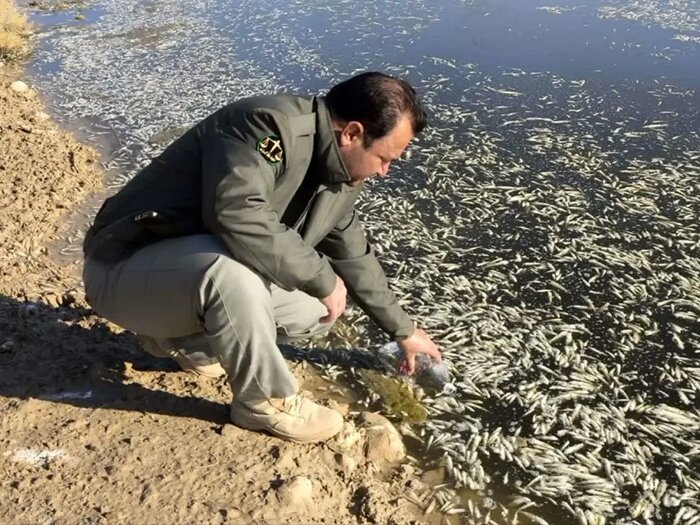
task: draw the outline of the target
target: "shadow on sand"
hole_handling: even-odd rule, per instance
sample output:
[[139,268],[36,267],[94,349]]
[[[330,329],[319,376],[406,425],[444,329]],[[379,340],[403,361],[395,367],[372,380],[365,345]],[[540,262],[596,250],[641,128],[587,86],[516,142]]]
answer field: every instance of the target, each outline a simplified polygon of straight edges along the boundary
[[[218,423],[227,422],[227,405],[198,397],[178,395],[164,391],[154,390],[132,381],[127,375],[127,366],[139,371],[178,371],[177,365],[169,360],[155,358],[140,350],[136,337],[128,332],[116,333],[89,309],[78,307],[53,307],[40,303],[21,302],[7,296],[0,296],[0,397],[21,399],[38,398],[85,408],[105,408],[195,418]],[[91,397],[81,397],[80,393],[89,392]]]
[[[227,403],[213,401],[199,396],[167,392],[135,381],[130,375],[131,370],[142,372],[176,372],[180,369],[170,360],[157,358],[141,351],[136,337],[128,332],[117,333],[90,309],[74,305],[55,308],[42,303],[21,302],[6,296],[0,296],[0,397],[7,399],[21,399],[38,398],[85,408],[105,408],[199,419],[222,425],[228,421]],[[330,351],[321,349],[285,345],[280,348],[287,360],[333,364],[343,367],[376,368],[377,364],[371,354],[357,350]],[[80,396],[90,390],[91,396]]]

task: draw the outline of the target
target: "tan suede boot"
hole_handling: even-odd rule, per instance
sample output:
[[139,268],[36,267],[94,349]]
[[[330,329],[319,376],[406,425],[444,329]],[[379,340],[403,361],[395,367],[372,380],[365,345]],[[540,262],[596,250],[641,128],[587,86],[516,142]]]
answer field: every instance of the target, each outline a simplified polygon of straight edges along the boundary
[[334,410],[321,406],[298,394],[284,398],[277,399],[273,398],[257,402],[233,402],[230,413],[232,422],[238,426],[252,430],[263,430],[283,439],[300,443],[308,443],[324,441],[334,436],[343,428],[343,416]]
[[170,350],[161,348],[149,337],[136,335],[144,351],[156,357],[167,358],[174,359],[184,371],[198,375],[211,378],[217,378],[226,375],[226,373],[222,366],[218,363],[207,365],[196,364],[185,356],[176,350]]

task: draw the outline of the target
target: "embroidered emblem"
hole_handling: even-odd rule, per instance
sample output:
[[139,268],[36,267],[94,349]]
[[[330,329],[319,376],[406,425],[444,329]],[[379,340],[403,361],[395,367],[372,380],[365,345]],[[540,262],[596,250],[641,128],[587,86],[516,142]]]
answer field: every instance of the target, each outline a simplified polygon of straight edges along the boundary
[[278,136],[273,135],[269,135],[260,139],[257,144],[257,150],[266,160],[269,164],[276,164],[282,161],[284,157],[284,153],[281,140]]

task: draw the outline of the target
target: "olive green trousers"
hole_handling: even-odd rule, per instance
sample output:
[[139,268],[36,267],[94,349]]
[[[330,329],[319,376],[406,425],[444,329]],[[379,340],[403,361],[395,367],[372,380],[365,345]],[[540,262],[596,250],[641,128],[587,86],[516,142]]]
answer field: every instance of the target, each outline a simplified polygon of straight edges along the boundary
[[83,276],[88,302],[98,314],[126,329],[148,338],[160,348],[178,351],[197,364],[204,365],[219,362],[226,372],[234,395],[242,402],[290,396],[298,392],[298,385],[282,356],[277,343],[286,343],[320,334],[328,330],[331,324],[318,322],[328,312],[320,301],[300,291],[286,291],[268,282],[251,269],[233,259],[222,242],[213,235],[197,235],[164,240],[147,246],[113,265],[86,258]]

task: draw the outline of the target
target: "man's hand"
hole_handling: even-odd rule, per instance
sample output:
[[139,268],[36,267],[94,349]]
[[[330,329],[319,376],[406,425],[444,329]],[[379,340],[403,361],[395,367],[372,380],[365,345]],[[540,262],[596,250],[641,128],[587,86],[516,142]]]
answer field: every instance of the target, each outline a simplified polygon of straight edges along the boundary
[[442,361],[442,356],[437,346],[433,342],[424,330],[417,328],[410,337],[397,342],[404,353],[404,357],[401,363],[399,371],[402,374],[412,375],[415,371],[417,354],[422,353],[426,354],[438,362]]
[[346,307],[346,298],[347,292],[344,283],[340,277],[337,276],[335,288],[329,296],[321,299],[322,304],[326,307],[329,314],[319,319],[319,322],[324,323],[334,323],[342,314]]

